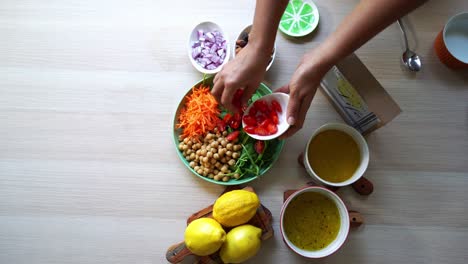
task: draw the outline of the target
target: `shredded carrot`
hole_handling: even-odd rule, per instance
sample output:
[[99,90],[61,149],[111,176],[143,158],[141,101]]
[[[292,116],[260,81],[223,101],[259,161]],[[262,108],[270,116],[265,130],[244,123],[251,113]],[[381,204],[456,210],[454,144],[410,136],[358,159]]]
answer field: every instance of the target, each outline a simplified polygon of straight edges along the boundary
[[201,85],[201,86],[192,88],[192,93],[186,96],[186,103],[179,116],[179,122],[176,127],[183,129],[182,134],[183,137],[198,140],[209,131],[212,131],[216,126],[220,119],[219,117],[220,111],[218,107],[218,103],[210,91],[209,87]]

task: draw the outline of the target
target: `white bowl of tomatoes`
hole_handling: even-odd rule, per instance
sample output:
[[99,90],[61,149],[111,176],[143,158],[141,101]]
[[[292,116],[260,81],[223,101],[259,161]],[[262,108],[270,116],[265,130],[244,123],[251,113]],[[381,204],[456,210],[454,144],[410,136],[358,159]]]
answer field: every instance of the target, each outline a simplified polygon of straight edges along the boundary
[[270,140],[278,137],[288,130],[290,125],[287,122],[286,109],[289,99],[289,95],[284,93],[273,93],[264,96],[258,99],[251,104],[249,106],[245,111],[242,120],[242,125],[245,132],[252,137],[259,140]]

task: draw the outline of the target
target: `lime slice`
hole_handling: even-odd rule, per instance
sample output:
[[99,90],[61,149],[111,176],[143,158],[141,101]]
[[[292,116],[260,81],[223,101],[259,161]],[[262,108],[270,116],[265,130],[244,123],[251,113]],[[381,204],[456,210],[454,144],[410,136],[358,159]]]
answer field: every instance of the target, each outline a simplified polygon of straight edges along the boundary
[[310,0],[290,0],[280,21],[279,26],[280,31],[287,35],[295,37],[299,37],[304,36],[310,33],[317,27],[319,19],[319,15],[318,10],[315,4]]

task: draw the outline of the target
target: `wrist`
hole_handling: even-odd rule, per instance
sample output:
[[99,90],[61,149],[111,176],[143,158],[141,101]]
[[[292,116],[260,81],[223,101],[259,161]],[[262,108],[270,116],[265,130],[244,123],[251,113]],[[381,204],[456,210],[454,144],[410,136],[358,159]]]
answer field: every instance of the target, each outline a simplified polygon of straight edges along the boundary
[[322,45],[306,53],[302,58],[301,65],[304,65],[306,73],[310,74],[323,76],[336,64],[338,60],[333,56],[333,53],[328,50]]

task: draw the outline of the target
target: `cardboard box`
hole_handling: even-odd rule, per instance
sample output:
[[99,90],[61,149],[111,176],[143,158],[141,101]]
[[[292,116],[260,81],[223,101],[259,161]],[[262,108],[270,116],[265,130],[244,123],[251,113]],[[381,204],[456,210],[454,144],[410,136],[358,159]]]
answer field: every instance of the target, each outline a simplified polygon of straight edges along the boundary
[[351,54],[336,65],[325,75],[321,83],[321,89],[347,124],[355,128],[363,134],[367,134],[383,126],[392,120],[401,113],[401,109],[355,54]]

